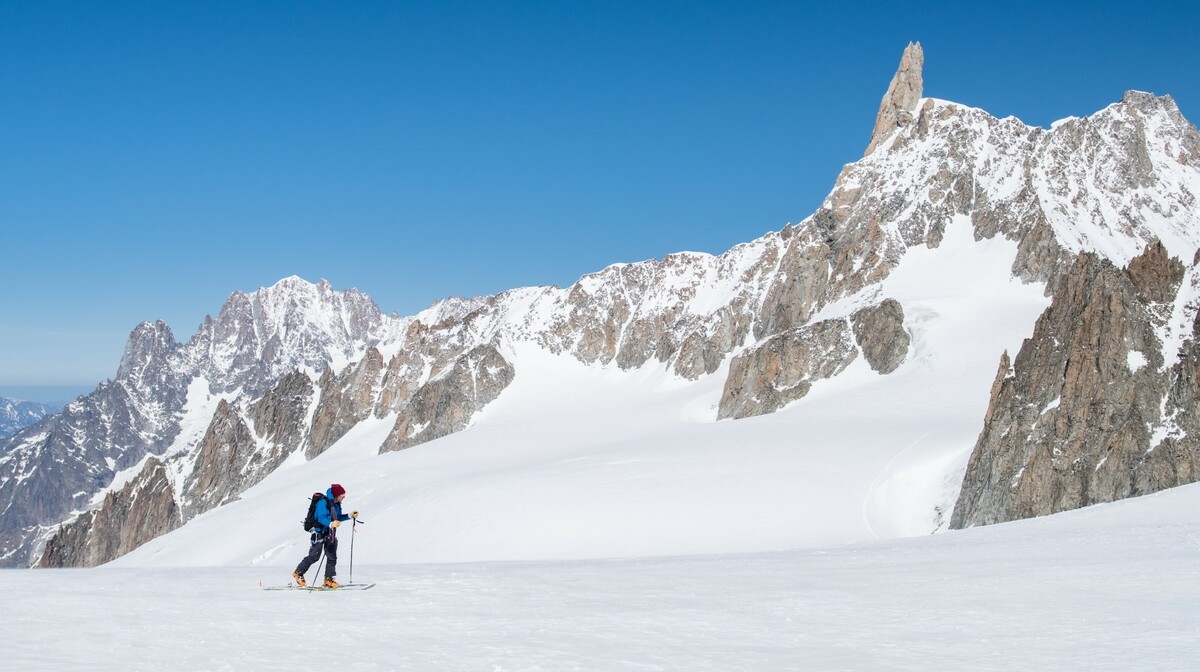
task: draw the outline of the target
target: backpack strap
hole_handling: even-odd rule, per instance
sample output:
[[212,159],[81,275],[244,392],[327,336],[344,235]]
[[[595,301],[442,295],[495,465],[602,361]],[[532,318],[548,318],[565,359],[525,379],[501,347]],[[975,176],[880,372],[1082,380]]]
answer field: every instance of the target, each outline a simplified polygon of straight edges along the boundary
[[[333,529],[331,525],[334,518],[334,513],[333,506],[335,502],[325,495],[322,495],[323,500],[326,505],[327,510],[330,520],[330,525],[321,525],[318,519],[318,528],[323,530],[326,533]],[[315,511],[314,516],[315,518]]]

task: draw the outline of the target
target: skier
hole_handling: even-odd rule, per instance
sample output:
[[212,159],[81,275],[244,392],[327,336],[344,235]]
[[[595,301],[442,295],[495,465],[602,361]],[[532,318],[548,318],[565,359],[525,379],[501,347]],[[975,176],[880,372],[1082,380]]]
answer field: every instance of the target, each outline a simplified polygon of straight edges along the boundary
[[307,586],[304,575],[311,566],[319,560],[323,548],[326,560],[325,575],[323,586],[329,588],[337,588],[341,586],[336,581],[337,543],[336,528],[344,521],[358,518],[358,511],[352,511],[349,516],[342,513],[341,502],[346,498],[345,489],[339,484],[334,483],[327,491],[325,498],[317,502],[314,512],[315,526],[311,535],[311,547],[306,557],[301,561],[292,575],[297,584],[302,587]]

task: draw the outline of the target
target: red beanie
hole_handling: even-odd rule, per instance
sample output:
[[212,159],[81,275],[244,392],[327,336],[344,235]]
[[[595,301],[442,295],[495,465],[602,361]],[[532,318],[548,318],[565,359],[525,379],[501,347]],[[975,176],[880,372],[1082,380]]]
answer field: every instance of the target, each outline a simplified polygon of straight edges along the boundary
[[345,494],[345,489],[339,484],[331,484],[331,493],[335,499]]

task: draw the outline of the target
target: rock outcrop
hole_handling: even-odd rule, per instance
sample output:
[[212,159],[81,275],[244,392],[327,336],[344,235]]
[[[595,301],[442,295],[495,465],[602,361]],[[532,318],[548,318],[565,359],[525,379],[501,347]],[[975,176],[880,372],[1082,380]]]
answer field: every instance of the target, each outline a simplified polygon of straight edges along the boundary
[[219,404],[199,447],[194,467],[185,482],[183,489],[189,503],[186,513],[189,517],[235,499],[245,486],[243,475],[246,469],[256,458],[257,444],[255,436],[234,406],[222,399]]
[[48,541],[37,565],[41,567],[89,567],[98,565],[126,554],[151,539],[176,529],[182,522],[179,509],[174,499],[170,476],[162,462],[155,458],[148,458],[140,472],[127,487],[107,493],[100,507],[85,513],[72,522],[61,525],[59,532]]
[[1165,417],[1162,425],[1151,438],[1152,447],[1136,470],[1133,491],[1137,493],[1147,493],[1200,481],[1200,384],[1200,311],[1193,311],[1190,339],[1179,350],[1178,359],[1167,375],[1167,393],[1164,401]]
[[[1161,244],[1154,243],[1125,270],[1091,253],[1083,253],[1063,276],[1053,300],[1009,368],[1006,356],[998,373],[983,430],[971,456],[950,526],[957,528],[1039,516],[1148,493],[1196,480],[1200,437],[1196,423],[1196,371],[1198,337],[1194,288],[1180,295],[1185,272],[1180,260],[1168,258]],[[1196,265],[1187,276],[1190,284],[1197,282]],[[1169,344],[1180,340],[1183,346],[1172,352]]]
[[718,408],[718,419],[744,418],[774,412],[807,395],[815,382],[837,376],[862,354],[872,369],[882,374],[892,373],[906,358],[911,339],[904,327],[903,307],[895,299],[887,299],[880,304],[859,310],[848,317],[824,320],[774,336],[757,347],[748,350],[733,358]]
[[877,372],[885,375],[893,372],[903,363],[908,354],[911,338],[904,326],[904,314],[902,305],[894,299],[887,299],[877,305],[858,311],[850,318],[856,341],[869,365]]
[[263,476],[272,471],[292,452],[303,445],[310,432],[310,410],[316,390],[310,378],[302,372],[293,371],[282,378],[267,394],[249,407],[248,416],[255,433],[265,445],[256,462],[256,470]]
[[358,364],[349,366],[339,374],[335,375],[332,369],[326,369],[319,380],[320,401],[314,416],[306,453],[307,458],[312,459],[326,450],[356,425],[371,416],[375,408],[377,393],[377,385],[384,368],[382,356],[376,348],[370,348]]
[[447,370],[416,391],[410,402],[400,414],[392,430],[381,447],[380,452],[397,451],[459,431],[467,426],[474,414],[496,398],[514,379],[515,369],[493,346],[481,345],[462,356]]
[[898,69],[892,79],[880,105],[869,145],[864,155],[872,153],[878,145],[890,137],[899,128],[912,124],[915,118],[914,113],[923,93],[923,67],[924,57],[920,42],[908,44],[904,52]]
[[718,419],[744,418],[773,412],[807,395],[816,381],[833,377],[842,372],[858,355],[849,321],[842,318],[823,321],[770,338],[762,345],[737,357],[732,361],[718,410]]

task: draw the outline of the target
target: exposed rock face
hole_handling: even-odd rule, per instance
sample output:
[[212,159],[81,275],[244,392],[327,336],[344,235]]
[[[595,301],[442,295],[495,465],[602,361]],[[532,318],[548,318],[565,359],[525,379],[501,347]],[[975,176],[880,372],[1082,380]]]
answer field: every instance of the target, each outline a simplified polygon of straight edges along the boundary
[[[805,325],[822,302],[842,294],[831,287],[831,277],[836,271],[847,270],[852,254],[844,254],[837,260],[838,251],[831,246],[838,245],[837,224],[821,215],[814,216],[813,227],[803,231],[795,228],[784,229],[780,242],[785,245],[779,257],[779,270],[768,287],[762,302],[753,337],[761,340]],[[838,264],[838,269],[831,268],[831,260]]]
[[846,290],[855,291],[855,283],[877,281],[910,246],[939,244],[946,222],[956,215],[969,216],[979,239],[1002,235],[1019,243],[1013,274],[1028,282],[1046,282],[1053,291],[1058,277],[1080,251],[1104,249],[1118,265],[1125,266],[1149,242],[1158,237],[1175,256],[1192,256],[1197,192],[1193,181],[1180,172],[1180,165],[1193,165],[1200,154],[1200,132],[1183,118],[1171,97],[1128,91],[1121,101],[1091,116],[1063,121],[1050,130],[1024,125],[1014,118],[996,119],[979,110],[927,98],[919,107],[916,123],[895,130],[886,152],[875,152],[844,168],[831,195],[813,217],[813,224],[830,227],[834,251],[863,261],[860,272],[845,275]]
[[208,319],[186,344],[178,344],[166,323],[142,323],[132,332],[115,379],[71,403],[62,413],[7,439],[0,439],[0,508],[0,566],[24,566],[37,557],[44,529],[86,507],[95,494],[108,487],[117,473],[136,465],[146,456],[195,449],[194,444],[175,446],[191,384],[199,378],[207,382],[209,390],[238,397],[241,408],[258,401],[282,378],[299,368],[322,371],[335,361],[358,361],[372,344],[398,338],[411,319],[385,317],[368,297],[354,290],[336,292],[325,282],[314,285],[295,277],[250,294],[233,293],[216,320]]
[[876,306],[864,309],[854,314],[851,321],[856,341],[872,369],[882,374],[887,374],[896,370],[905,360],[912,339],[904,327],[904,313],[901,304],[894,299],[887,299]]
[[[691,380],[717,370],[727,354],[747,337],[761,302],[761,293],[775,281],[783,242],[781,236],[771,235],[719,257],[700,254],[672,254],[660,261],[617,265],[584,277],[569,289],[544,291],[530,312],[546,314],[547,327],[531,331],[522,324],[508,324],[501,333],[514,340],[532,340],[555,353],[569,353],[585,363],[614,363],[623,368],[635,368],[652,361],[667,363],[673,372]],[[695,300],[702,290],[730,297],[728,301],[714,306]]]
[[243,488],[243,474],[256,455],[256,441],[253,433],[233,406],[222,399],[200,445],[195,467],[185,482],[184,490],[190,503],[185,513],[190,517],[236,498]]
[[913,123],[915,110],[923,92],[923,51],[919,43],[909,43],[904,52],[898,69],[889,86],[878,111],[870,143],[864,155],[872,153],[878,145],[891,136],[896,129]]
[[[1063,278],[1051,304],[1010,367],[1002,361],[983,429],[973,452],[951,524],[957,528],[1049,514],[1152,492],[1195,480],[1200,437],[1196,432],[1196,305],[1172,305],[1184,278],[1182,263],[1166,257],[1161,245],[1153,244],[1125,270],[1090,253],[1081,254]],[[1179,352],[1164,352],[1164,334],[1185,344]],[[1181,331],[1170,322],[1188,314]]]
[[1167,410],[1164,425],[1151,439],[1153,447],[1135,472],[1134,492],[1147,493],[1200,481],[1200,427],[1200,312],[1195,312],[1190,338],[1180,350],[1178,362],[1171,368],[1167,377],[1169,383],[1164,405]]
[[169,532],[181,524],[180,512],[174,499],[169,474],[162,462],[150,457],[139,474],[130,485],[118,491],[109,492],[100,508],[85,513],[74,521],[61,526],[59,533],[48,541],[38,567],[89,567],[98,565],[121,556],[135,549],[145,541]]
[[1133,259],[1128,268],[1128,274],[1140,301],[1148,304],[1169,302],[1174,299],[1185,273],[1185,267],[1179,259],[1170,258],[1161,241],[1155,240],[1142,255]]
[[[496,310],[495,297],[488,300],[461,305],[463,312],[451,315],[443,313],[440,320],[428,324],[420,319],[411,324],[406,334],[405,347],[390,360],[379,383],[380,389],[376,406],[376,417],[383,417],[389,413],[401,413],[418,390],[439,372],[450,366],[466,351],[475,346],[467,325],[474,325],[480,316]],[[480,329],[480,338],[493,332],[493,328],[486,326]]]
[[761,346],[733,359],[718,411],[718,419],[743,418],[770,413],[807,395],[815,381],[830,378],[840,373],[858,356],[849,322],[845,319],[832,319],[797,329],[769,339]]
[[891,373],[906,359],[911,338],[903,326],[903,308],[895,299],[887,299],[879,304],[855,312],[850,317],[824,320],[773,337],[733,359],[718,409],[718,419],[741,418],[771,413],[807,395],[815,382],[837,376],[862,353],[873,370],[883,374]]
[[248,415],[256,434],[270,447],[266,450],[260,451],[257,470],[264,476],[271,471],[298,447],[302,445],[308,434],[309,412],[315,391],[312,381],[304,374],[297,370],[283,377],[263,398],[251,405]]
[[376,348],[370,348],[359,364],[350,366],[339,375],[334,375],[331,369],[326,369],[319,380],[320,401],[315,414],[306,455],[310,459],[322,453],[358,423],[370,417],[375,407],[377,385],[384,368],[382,356]]
[[384,442],[380,452],[399,450],[444,436],[465,428],[474,414],[496,398],[513,380],[515,372],[511,364],[492,346],[478,346],[457,360],[450,369],[420,388],[413,396],[405,411],[400,414],[392,431]]

